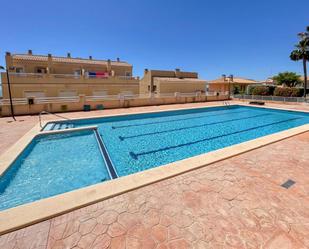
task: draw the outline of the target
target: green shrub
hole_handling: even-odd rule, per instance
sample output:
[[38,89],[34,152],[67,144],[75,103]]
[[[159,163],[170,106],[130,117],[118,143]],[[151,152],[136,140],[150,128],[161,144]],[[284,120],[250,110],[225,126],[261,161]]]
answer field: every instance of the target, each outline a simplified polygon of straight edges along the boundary
[[271,92],[270,87],[266,86],[255,86],[252,90],[252,95],[260,95],[267,96],[271,95]]
[[233,92],[235,94],[239,94],[240,92],[240,87],[236,85],[235,87],[234,85]]
[[264,86],[260,85],[258,86],[248,86],[247,89],[247,94],[252,95],[272,96],[292,97],[302,97],[303,95],[303,89],[301,88],[291,87],[284,87],[268,86]]
[[291,98],[292,97],[302,97],[304,92],[304,89],[302,88],[292,88]]
[[273,95],[274,93],[274,89],[275,91],[276,86],[268,86],[269,90],[269,92],[270,94],[268,95]]
[[256,86],[249,85],[248,87],[247,85],[246,94],[251,95],[252,95],[252,92],[253,90]]
[[246,94],[245,90],[242,90],[238,92],[240,93],[238,94],[242,95]]
[[277,87],[274,92],[274,96],[275,96],[289,97],[290,96],[292,91],[291,90],[290,88],[284,87]]
[[277,87],[274,92],[274,96],[291,97],[301,97],[303,94],[303,89],[299,88],[280,87]]

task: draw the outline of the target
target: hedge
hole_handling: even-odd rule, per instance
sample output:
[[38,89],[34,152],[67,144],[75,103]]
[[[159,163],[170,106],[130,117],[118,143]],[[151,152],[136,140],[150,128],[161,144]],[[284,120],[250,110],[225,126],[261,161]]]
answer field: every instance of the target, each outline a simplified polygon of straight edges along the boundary
[[292,97],[302,97],[304,94],[304,89],[302,88],[292,88],[291,98]]
[[256,95],[268,96],[272,95],[274,91],[274,87],[270,86],[254,86],[249,89],[249,94]]
[[247,90],[247,94],[252,95],[271,96],[293,97],[302,97],[303,95],[303,89],[301,88],[296,88],[282,87],[268,86],[264,86],[258,85],[260,86],[248,86]]
[[276,87],[275,91],[274,92],[274,96],[291,97],[299,97],[303,96],[303,89],[299,88],[280,87]]

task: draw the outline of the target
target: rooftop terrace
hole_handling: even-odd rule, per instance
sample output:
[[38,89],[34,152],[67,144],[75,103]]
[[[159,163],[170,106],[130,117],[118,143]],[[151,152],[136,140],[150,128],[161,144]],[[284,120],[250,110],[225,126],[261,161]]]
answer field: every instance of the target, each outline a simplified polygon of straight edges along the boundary
[[[50,59],[51,57],[53,62],[65,63],[78,64],[83,64],[102,65],[107,65],[108,61],[109,60],[105,60],[93,59],[90,55],[90,58],[78,58],[80,57],[75,58],[70,55],[66,57],[56,56],[39,55],[35,55],[31,53],[25,54],[13,54],[11,55],[14,62],[35,62],[33,61],[47,62],[50,56]],[[116,61],[112,61],[110,60],[111,65],[124,66],[132,66],[132,65],[124,61],[120,61],[119,57]]]

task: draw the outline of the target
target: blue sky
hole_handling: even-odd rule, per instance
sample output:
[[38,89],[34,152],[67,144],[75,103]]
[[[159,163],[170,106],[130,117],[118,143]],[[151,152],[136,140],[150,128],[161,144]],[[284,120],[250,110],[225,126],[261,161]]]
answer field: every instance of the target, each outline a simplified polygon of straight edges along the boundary
[[87,57],[91,54],[94,58],[113,59],[117,57],[134,64],[134,74],[142,77],[144,68],[155,69],[172,69],[179,68],[183,70],[197,71],[201,78],[209,80],[219,77],[223,73],[258,79],[263,79],[279,72],[287,70],[302,73],[301,63],[296,63],[289,60],[289,54],[297,40],[297,33],[304,30],[309,23],[309,0],[292,0],[185,0],[155,0],[151,1],[133,0],[85,1],[55,0],[48,2],[32,0],[1,1],[1,12],[0,65],[4,65],[4,54],[6,50],[15,53],[23,53],[30,49],[36,54],[45,54],[50,53],[63,56],[69,51],[75,57]]

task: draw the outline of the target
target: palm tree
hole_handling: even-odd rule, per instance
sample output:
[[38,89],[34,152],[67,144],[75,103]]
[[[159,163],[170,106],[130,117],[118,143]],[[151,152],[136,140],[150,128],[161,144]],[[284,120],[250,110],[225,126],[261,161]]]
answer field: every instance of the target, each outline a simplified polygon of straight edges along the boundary
[[300,39],[299,43],[295,46],[297,48],[291,52],[290,57],[291,60],[296,61],[302,60],[303,61],[304,81],[304,97],[306,97],[307,83],[307,69],[306,62],[309,61],[309,26],[306,28],[307,32],[303,32],[298,34],[299,39]]

